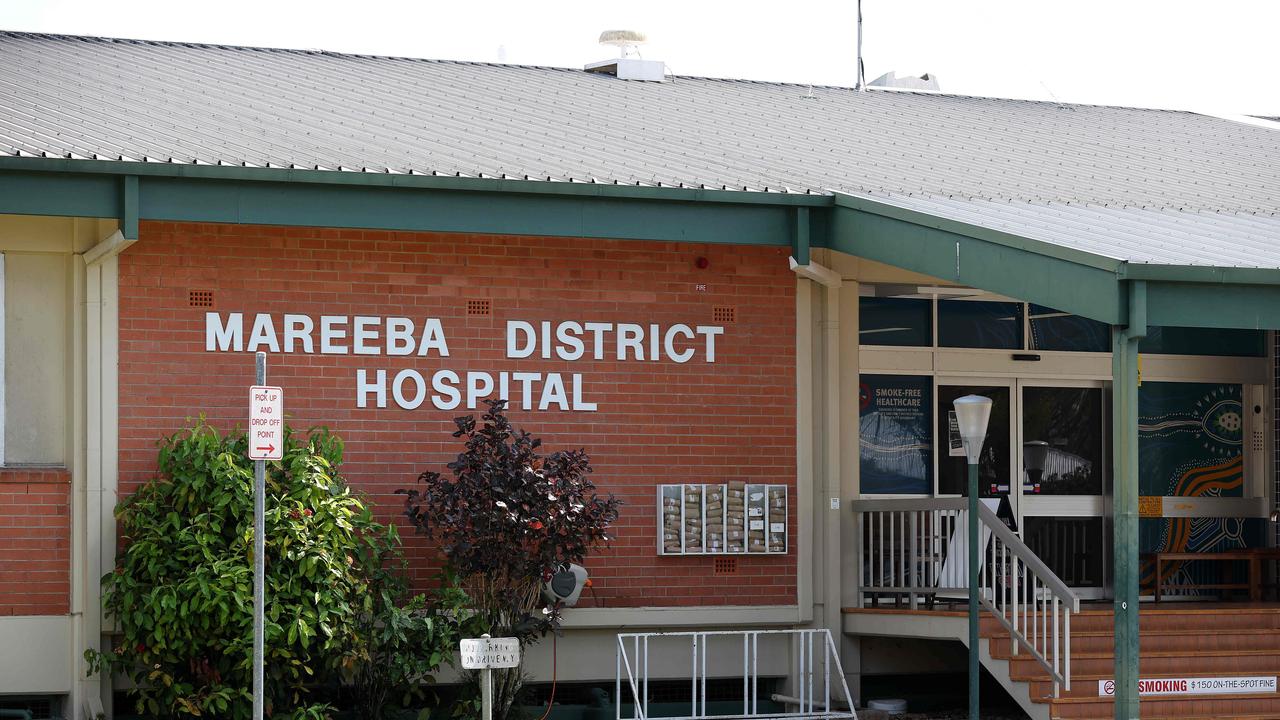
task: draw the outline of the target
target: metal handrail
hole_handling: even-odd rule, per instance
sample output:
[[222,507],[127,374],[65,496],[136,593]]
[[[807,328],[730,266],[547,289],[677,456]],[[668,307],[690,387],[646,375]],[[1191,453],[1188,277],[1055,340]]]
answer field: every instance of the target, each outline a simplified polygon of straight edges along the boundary
[[[851,506],[861,516],[863,545],[858,600],[883,596],[907,597],[912,608],[918,607],[920,600],[950,594],[968,593],[966,526],[968,521],[967,498],[950,498],[857,500]],[[979,504],[981,539],[979,578],[979,603],[1011,634],[1013,655],[1024,649],[1050,674],[1055,697],[1063,688],[1071,690],[1070,617],[1080,611],[1080,597],[1045,564],[990,508]]]

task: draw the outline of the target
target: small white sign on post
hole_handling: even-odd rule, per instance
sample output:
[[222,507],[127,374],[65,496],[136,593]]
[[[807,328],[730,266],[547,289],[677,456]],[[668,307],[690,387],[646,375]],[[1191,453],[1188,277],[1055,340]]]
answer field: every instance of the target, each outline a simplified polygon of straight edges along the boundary
[[502,638],[490,638],[464,639],[460,641],[460,651],[463,669],[496,669],[517,667],[520,663],[520,646],[517,638],[506,637]]
[[460,655],[463,668],[480,670],[482,710],[481,720],[492,720],[493,695],[492,676],[492,669],[511,668],[518,667],[520,663],[520,645],[518,639],[510,637],[492,638],[485,634],[481,638],[460,640]]
[[249,422],[249,459],[254,460],[282,460],[284,421],[282,388],[273,386],[251,386],[249,394],[250,405]]

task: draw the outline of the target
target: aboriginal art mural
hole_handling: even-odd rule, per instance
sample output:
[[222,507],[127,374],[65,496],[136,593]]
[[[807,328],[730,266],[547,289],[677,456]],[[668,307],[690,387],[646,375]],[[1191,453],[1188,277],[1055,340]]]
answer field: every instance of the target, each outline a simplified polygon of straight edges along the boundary
[[860,472],[861,492],[865,494],[931,494],[933,490],[932,467],[932,378],[924,376],[864,375],[860,376]]
[[[1240,385],[1230,384],[1145,382],[1139,389],[1139,484],[1141,496],[1190,497],[1241,497],[1244,489],[1243,457],[1244,421]],[[1140,518],[1140,551],[1212,552],[1260,545],[1263,534],[1262,522],[1255,518],[1153,518]],[[1209,573],[1218,573],[1222,568],[1209,563],[1166,563],[1164,573],[1171,585],[1210,581]],[[1142,585],[1149,587],[1154,580],[1154,564],[1148,559],[1142,567]]]

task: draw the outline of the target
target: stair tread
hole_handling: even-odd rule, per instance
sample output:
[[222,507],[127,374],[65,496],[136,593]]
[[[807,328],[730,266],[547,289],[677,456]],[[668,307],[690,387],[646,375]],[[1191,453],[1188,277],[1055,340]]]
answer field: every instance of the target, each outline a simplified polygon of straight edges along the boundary
[[[1199,636],[1208,634],[1217,635],[1259,635],[1260,628],[1208,628],[1209,632],[1203,627],[1193,628],[1156,629],[1140,631],[1141,636]],[[1071,633],[1072,638],[1083,637],[1114,637],[1114,630],[1099,630],[1077,631],[1073,629]],[[1274,629],[1276,633],[1280,636],[1280,629]]]
[[[1260,613],[1261,614],[1280,614],[1280,606],[1251,606],[1247,605],[1238,607],[1224,606],[1175,608],[1171,607],[1152,607],[1145,605],[1139,609],[1140,616],[1168,616],[1184,614],[1199,615],[1231,615]],[[1103,616],[1114,617],[1114,609],[1109,608],[1104,610],[1100,609],[1081,610],[1076,616],[1096,617]],[[1187,605],[1197,605],[1200,603],[1181,603]]]
[[[1229,657],[1239,655],[1280,655],[1280,647],[1270,651],[1265,648],[1254,648],[1254,650],[1139,650],[1139,660],[1145,657]],[[1115,657],[1115,652],[1072,652],[1070,660],[1101,660],[1107,657]],[[1022,655],[991,655],[1001,660],[1023,660],[1038,661],[1029,652]]]
[[[1144,716],[1144,720],[1222,720],[1223,716],[1219,714],[1197,715],[1188,716],[1179,714],[1175,715]],[[1231,720],[1275,720],[1276,716],[1275,711],[1265,713],[1231,714]],[[1113,715],[1109,713],[1104,715],[1082,718],[1072,718],[1069,720],[1112,720]]]
[[[1147,672],[1140,670],[1141,679],[1163,678],[1200,677],[1252,677],[1261,675],[1268,676],[1273,674],[1280,678],[1280,664],[1270,666],[1264,666],[1264,669],[1253,668],[1236,672],[1211,671],[1198,675],[1194,670],[1188,671]],[[1073,683],[1079,680],[1104,680],[1113,678],[1113,673],[1078,673],[1073,670],[1072,675]],[[1273,694],[1280,698],[1280,691]],[[1049,680],[1035,680],[1039,682],[1049,682]]]

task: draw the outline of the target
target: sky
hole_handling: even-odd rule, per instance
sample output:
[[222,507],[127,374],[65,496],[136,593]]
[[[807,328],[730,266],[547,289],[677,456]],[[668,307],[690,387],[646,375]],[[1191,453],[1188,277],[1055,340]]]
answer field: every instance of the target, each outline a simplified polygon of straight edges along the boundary
[[[309,49],[433,58],[578,67],[616,54],[595,42],[603,29],[630,29],[647,33],[650,42],[640,49],[644,58],[663,60],[675,74],[852,86],[855,80],[856,0],[787,2],[752,0],[460,0],[368,0],[337,2],[321,0],[0,0],[0,29]],[[1280,115],[1278,30],[1280,3],[1269,0],[969,0],[863,0],[864,64],[868,81],[886,72],[937,75],[943,92],[1056,101],[1186,109],[1221,114]]]

